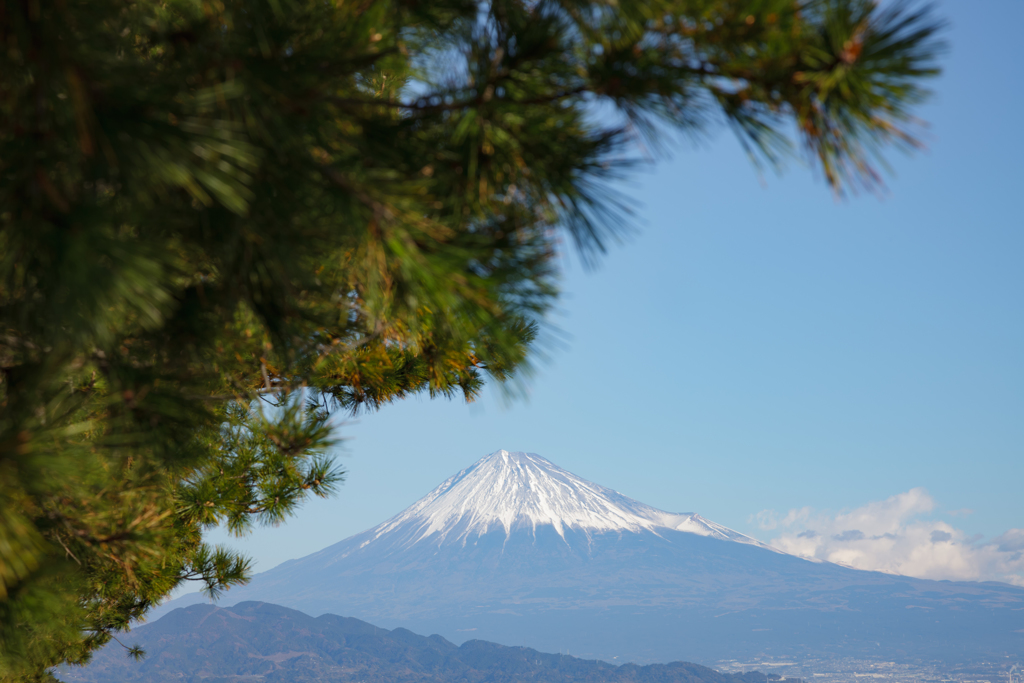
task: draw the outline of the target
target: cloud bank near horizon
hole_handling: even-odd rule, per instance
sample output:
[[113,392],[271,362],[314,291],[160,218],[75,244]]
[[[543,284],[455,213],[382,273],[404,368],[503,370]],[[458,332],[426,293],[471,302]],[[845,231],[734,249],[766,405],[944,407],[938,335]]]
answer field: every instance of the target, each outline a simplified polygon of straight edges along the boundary
[[[786,552],[806,558],[844,564],[860,569],[880,571],[930,579],[973,580],[994,580],[1024,586],[1024,528],[1012,529],[993,539],[987,540],[967,534],[946,521],[924,518],[935,510],[936,503],[924,488],[915,488],[882,501],[874,501],[853,510],[832,514],[807,508],[793,509],[782,515],[773,510],[764,510],[750,517],[764,531],[777,531],[781,534],[770,540],[769,544]],[[970,513],[966,509],[950,512],[954,517]]]

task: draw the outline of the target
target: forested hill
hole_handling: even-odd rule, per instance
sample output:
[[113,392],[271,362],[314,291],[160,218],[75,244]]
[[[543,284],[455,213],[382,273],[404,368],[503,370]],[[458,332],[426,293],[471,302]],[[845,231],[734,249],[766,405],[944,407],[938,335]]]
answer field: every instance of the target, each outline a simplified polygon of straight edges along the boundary
[[400,628],[390,631],[356,619],[330,615],[314,618],[300,612],[267,603],[247,602],[229,608],[201,605],[175,610],[156,622],[131,631],[125,644],[139,643],[148,653],[140,663],[127,658],[125,649],[115,643],[98,653],[87,668],[64,668],[57,674],[61,680],[78,683],[176,682],[230,683],[299,683],[357,681],[365,683],[475,683],[535,681],[541,683],[760,683],[777,677],[760,673],[724,674],[696,664],[679,662],[641,666],[629,664],[619,665],[474,640],[458,646],[437,635],[425,637]]

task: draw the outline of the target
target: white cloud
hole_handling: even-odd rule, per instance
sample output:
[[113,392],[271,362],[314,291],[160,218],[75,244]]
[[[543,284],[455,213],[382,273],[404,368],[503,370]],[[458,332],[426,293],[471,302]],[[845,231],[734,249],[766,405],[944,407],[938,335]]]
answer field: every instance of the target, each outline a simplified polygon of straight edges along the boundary
[[769,543],[782,550],[799,556],[843,564],[858,568],[932,579],[975,580],[998,580],[1024,586],[1024,529],[1012,529],[987,543],[978,537],[970,537],[963,531],[944,521],[924,518],[936,508],[935,502],[924,488],[915,488],[884,500],[869,503],[859,508],[833,515],[806,508],[793,509],[783,516],[769,509],[751,517],[763,530],[778,530],[780,534]]

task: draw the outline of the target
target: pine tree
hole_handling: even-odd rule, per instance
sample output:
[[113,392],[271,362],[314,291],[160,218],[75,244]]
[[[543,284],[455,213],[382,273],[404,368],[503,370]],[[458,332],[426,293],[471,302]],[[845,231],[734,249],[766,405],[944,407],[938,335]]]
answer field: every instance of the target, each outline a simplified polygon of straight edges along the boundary
[[883,149],[916,146],[911,109],[925,94],[922,80],[936,73],[938,23],[926,9],[860,0],[435,0],[2,0],[0,9],[0,680],[44,680],[48,666],[82,662],[185,581],[199,581],[211,594],[247,580],[248,560],[204,541],[204,533],[220,524],[237,533],[286,519],[307,497],[332,495],[345,474],[330,460],[330,411],[373,409],[414,393],[472,399],[488,379],[504,383],[527,370],[539,325],[557,293],[554,258],[565,235],[585,259],[596,258],[627,224],[629,207],[613,186],[633,162],[637,138],[659,150],[672,135],[731,125],[757,161],[773,165],[801,148],[837,192],[878,185]]

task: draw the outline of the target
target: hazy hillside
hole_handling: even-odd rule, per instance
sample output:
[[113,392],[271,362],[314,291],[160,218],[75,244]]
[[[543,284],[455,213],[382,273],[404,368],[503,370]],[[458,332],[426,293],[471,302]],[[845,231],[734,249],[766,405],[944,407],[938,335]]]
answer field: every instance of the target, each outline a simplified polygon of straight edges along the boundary
[[198,605],[176,610],[157,622],[137,628],[128,638],[147,649],[147,657],[139,663],[128,659],[123,648],[115,643],[99,653],[88,667],[62,670],[59,678],[77,683],[125,683],[138,681],[188,683],[318,683],[354,681],[365,683],[470,683],[528,681],[559,683],[759,683],[777,678],[756,672],[739,675],[726,675],[695,664],[680,662],[642,666],[629,664],[620,666],[475,640],[457,646],[437,635],[425,637],[404,629],[386,630],[356,619],[327,615],[314,618],[293,610],[265,603],[248,602],[229,608]]

